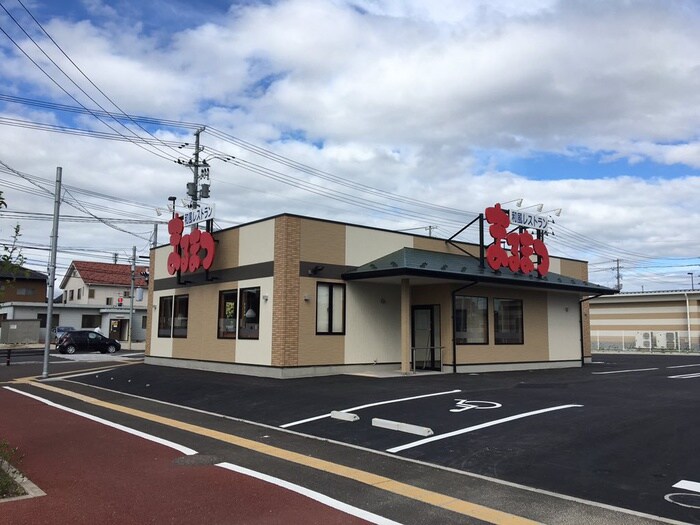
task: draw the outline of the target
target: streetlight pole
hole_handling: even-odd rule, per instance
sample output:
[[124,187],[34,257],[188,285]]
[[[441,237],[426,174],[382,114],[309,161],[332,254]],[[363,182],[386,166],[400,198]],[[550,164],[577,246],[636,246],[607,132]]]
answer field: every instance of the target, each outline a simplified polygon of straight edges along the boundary
[[694,291],[694,276],[692,272],[688,272],[688,275],[690,275],[691,281],[691,291]]

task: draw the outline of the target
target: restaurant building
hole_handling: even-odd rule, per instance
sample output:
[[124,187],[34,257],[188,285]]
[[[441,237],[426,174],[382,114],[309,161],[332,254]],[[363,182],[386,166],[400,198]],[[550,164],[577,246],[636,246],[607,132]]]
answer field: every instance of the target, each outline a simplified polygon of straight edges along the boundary
[[194,229],[186,234],[187,221],[177,216],[169,223],[170,244],[152,249],[150,258],[149,321],[146,351],[146,363],[282,378],[347,373],[419,372],[423,371],[466,372],[580,366],[591,356],[586,298],[616,291],[587,282],[587,262],[549,256],[540,234],[530,235],[524,213],[512,220],[498,204],[467,225],[491,233],[491,244],[472,244],[288,214],[283,214],[220,231]]

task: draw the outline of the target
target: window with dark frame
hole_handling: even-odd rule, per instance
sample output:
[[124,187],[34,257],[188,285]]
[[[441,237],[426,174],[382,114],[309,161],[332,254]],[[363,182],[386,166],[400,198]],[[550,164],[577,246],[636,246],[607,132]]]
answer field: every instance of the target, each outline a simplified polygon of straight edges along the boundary
[[187,338],[188,314],[189,295],[179,295],[174,297],[173,322],[172,320],[173,328],[172,338]]
[[93,329],[101,326],[102,319],[100,314],[83,314],[81,321],[81,328],[88,329]]
[[494,299],[494,320],[495,344],[524,344],[523,325],[523,304],[522,300],[512,299]]
[[316,335],[345,335],[345,284],[335,283],[325,283],[317,282],[316,306]]
[[254,287],[252,288],[242,288],[240,291],[240,303],[238,311],[238,339],[259,339],[260,293],[260,287]]
[[237,310],[237,290],[228,290],[219,292],[218,323],[217,338],[230,339],[235,339],[237,331],[237,321],[238,317]]
[[[40,328],[46,328],[47,316],[47,314],[42,313],[38,313],[40,314],[37,314],[37,318],[40,322]],[[51,329],[52,329],[59,325],[59,314],[52,314],[52,320]]]
[[159,298],[158,319],[158,337],[165,337],[169,338],[172,337],[173,296],[164,296]]
[[145,330],[146,328],[147,330],[147,323],[148,317],[145,315],[143,315],[141,319],[141,328]]
[[88,291],[88,298],[90,299],[94,299],[95,297],[95,289],[89,288]]
[[469,344],[488,344],[488,299],[485,297],[457,295],[455,298],[455,342],[460,345]]

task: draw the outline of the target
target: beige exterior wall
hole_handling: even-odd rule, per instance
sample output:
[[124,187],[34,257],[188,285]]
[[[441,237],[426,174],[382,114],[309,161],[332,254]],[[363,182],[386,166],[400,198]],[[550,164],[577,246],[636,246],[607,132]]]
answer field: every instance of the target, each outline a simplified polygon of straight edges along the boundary
[[322,261],[327,264],[346,265],[346,227],[341,224],[314,221],[307,219],[296,219],[300,224],[300,257],[301,261],[314,262]]
[[316,335],[316,283],[320,281],[325,282],[335,282],[342,283],[342,281],[306,278],[302,277],[300,284],[299,331],[299,341],[298,366],[304,366],[338,364],[346,363],[345,354],[345,335]]
[[581,330],[579,310],[579,299],[576,295],[549,292],[547,296],[547,312],[549,359],[553,361],[573,360],[581,358]]
[[271,219],[257,223],[243,226],[239,229],[238,265],[243,266],[262,262],[273,261],[275,257],[274,249],[275,249],[274,239],[275,233],[275,220]]
[[652,332],[656,337],[666,340],[666,334],[672,334],[675,350],[700,349],[700,292],[687,292],[688,302],[683,292],[658,293],[621,295],[592,300],[590,313],[591,323],[591,348],[596,349],[604,349],[608,347],[645,348],[641,343],[642,332]]
[[350,283],[346,286],[347,298],[345,349],[345,364],[366,363],[395,363],[400,362],[401,354],[401,322],[400,313],[401,291],[400,286],[364,283],[360,282]]
[[346,226],[346,242],[345,251],[346,257],[345,264],[353,266],[360,266],[368,262],[406,247],[413,247],[413,237],[409,235],[381,231],[351,226]]
[[[549,342],[548,309],[547,294],[541,292],[519,289],[499,290],[493,287],[475,286],[464,291],[465,295],[483,296],[489,298],[488,320],[489,324],[489,345],[457,345],[457,365],[478,364],[532,362],[541,362],[550,360],[548,348]],[[518,299],[523,300],[523,317],[524,345],[495,345],[494,328],[493,298]]]
[[[281,367],[396,363],[401,361],[401,285],[366,281],[346,282],[345,335],[316,335],[316,288],[318,282],[344,282],[338,279],[300,275],[301,264],[318,263],[334,273],[344,266],[358,266],[405,247],[412,247],[446,253],[462,253],[442,240],[283,215],[272,219],[216,233],[217,253],[211,271],[224,271],[256,264],[274,262],[274,277],[210,283],[158,291],[151,296],[148,355],[193,360]],[[578,295],[541,292],[536,290],[479,285],[464,290],[463,294],[489,297],[489,345],[461,345],[457,347],[457,365],[542,362],[553,360],[577,360],[581,355]],[[269,299],[260,303],[260,338],[256,340],[217,340],[218,297],[220,291],[256,287]],[[442,366],[452,365],[453,348],[451,292],[464,283],[424,284],[414,281],[411,285],[411,305],[435,305],[439,307]],[[494,345],[493,298],[523,299],[524,325],[524,345]],[[162,295],[189,294],[188,337],[183,339],[157,338],[158,303]],[[165,246],[151,252],[151,284],[158,279],[172,279],[165,266],[171,247]],[[552,258],[560,272],[578,278],[586,278],[586,263]],[[478,246],[461,245],[478,256]]]

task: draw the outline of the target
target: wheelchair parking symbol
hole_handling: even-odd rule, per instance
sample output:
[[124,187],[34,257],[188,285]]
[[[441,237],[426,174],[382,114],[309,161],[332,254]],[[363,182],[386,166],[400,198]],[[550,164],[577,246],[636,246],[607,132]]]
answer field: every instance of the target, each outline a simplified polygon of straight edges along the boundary
[[456,408],[450,409],[450,412],[456,413],[461,412],[472,409],[482,410],[483,409],[493,409],[500,408],[502,405],[499,403],[487,401],[475,400],[459,399],[455,399],[456,403]]

